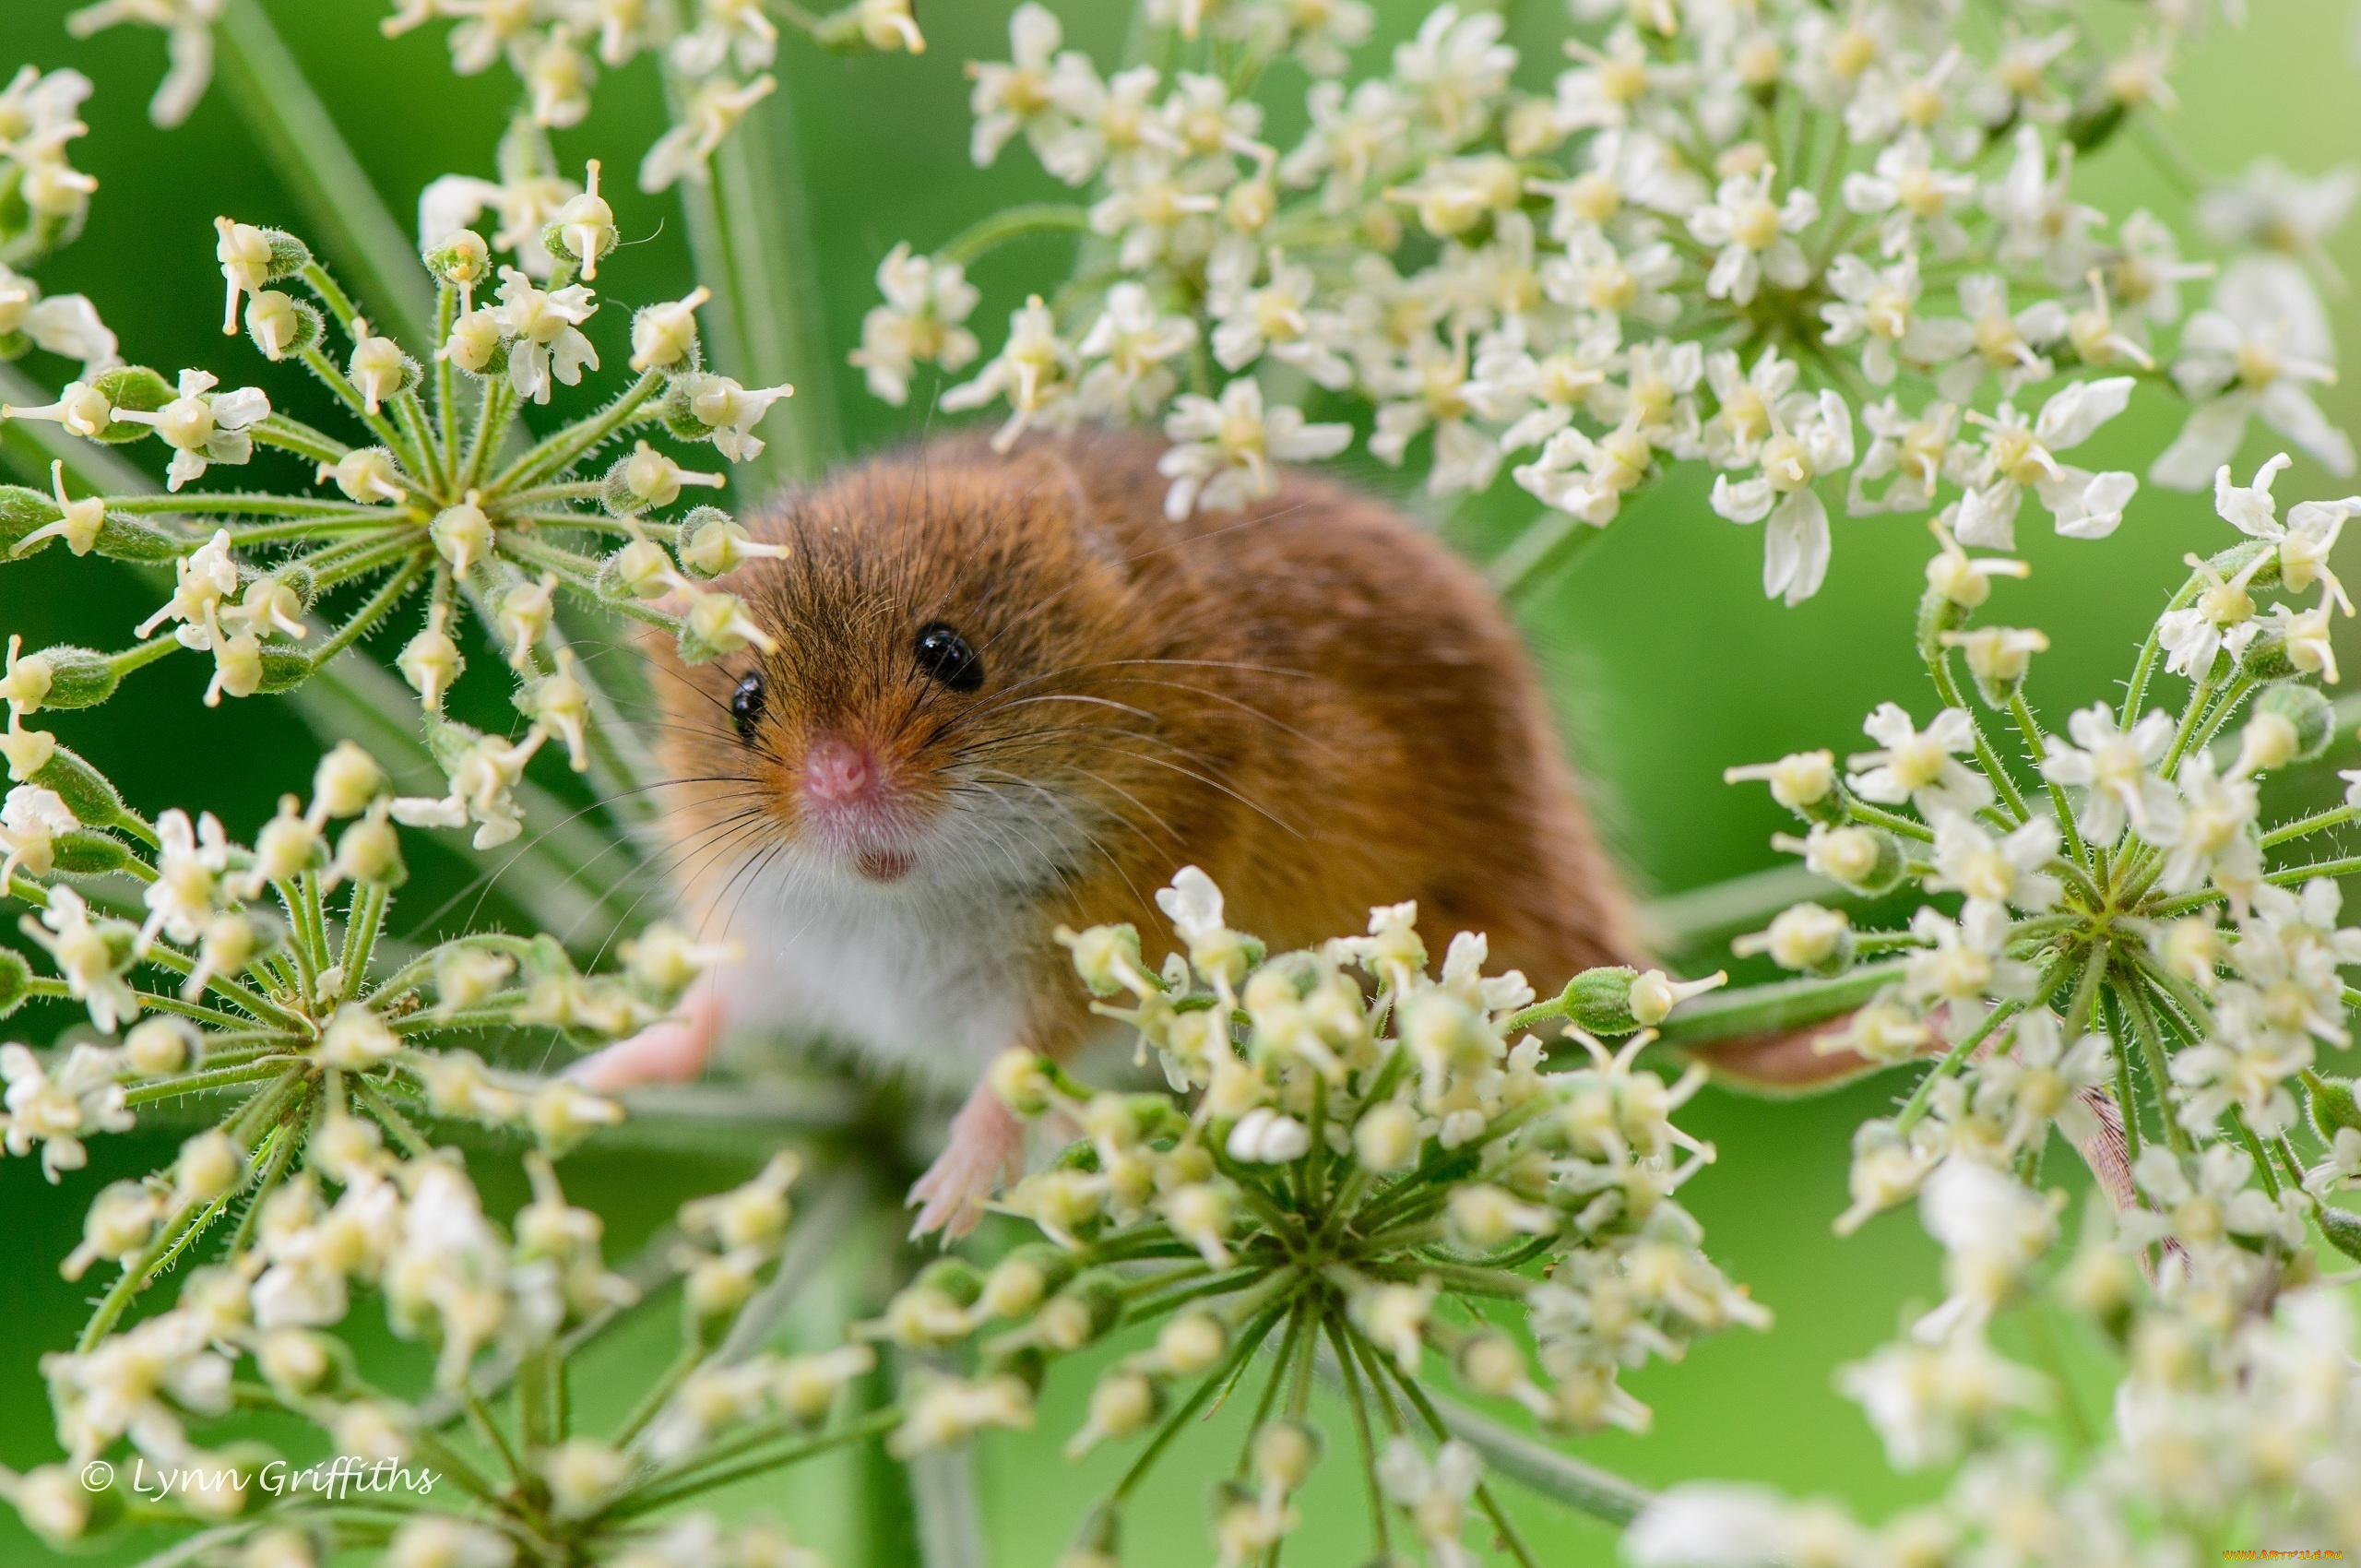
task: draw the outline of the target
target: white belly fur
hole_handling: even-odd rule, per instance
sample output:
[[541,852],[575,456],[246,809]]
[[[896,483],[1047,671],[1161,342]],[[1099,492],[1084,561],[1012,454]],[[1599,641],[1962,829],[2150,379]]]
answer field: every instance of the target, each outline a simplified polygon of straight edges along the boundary
[[816,865],[791,851],[729,889],[706,927],[739,944],[742,955],[717,976],[726,1034],[733,1039],[757,1038],[850,1047],[884,1066],[908,1067],[934,1081],[965,1090],[1003,1050],[1020,1041],[1025,1011],[1012,945],[1011,896],[1005,891],[943,885],[918,874],[893,885],[876,885],[835,866]]

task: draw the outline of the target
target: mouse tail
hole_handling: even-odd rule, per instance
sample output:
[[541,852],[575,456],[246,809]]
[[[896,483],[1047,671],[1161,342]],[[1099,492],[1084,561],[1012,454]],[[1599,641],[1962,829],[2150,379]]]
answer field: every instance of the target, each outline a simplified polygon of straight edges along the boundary
[[1853,1016],[1847,1014],[1797,1028],[1727,1039],[1682,1048],[1682,1055],[1707,1067],[1714,1080],[1739,1092],[1790,1099],[1836,1089],[1877,1069],[1879,1065],[1847,1047],[1830,1048],[1829,1042],[1846,1032]]

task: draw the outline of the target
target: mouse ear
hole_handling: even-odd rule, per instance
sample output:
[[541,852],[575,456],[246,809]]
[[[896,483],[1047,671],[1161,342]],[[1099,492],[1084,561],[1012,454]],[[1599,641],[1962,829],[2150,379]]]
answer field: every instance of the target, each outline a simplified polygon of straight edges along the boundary
[[[1116,471],[1119,448],[1147,447],[1139,438],[1101,432],[1088,432],[1061,436],[1038,435],[1023,442],[1002,460],[1013,469],[1030,505],[1061,507],[1074,540],[1105,565],[1121,570],[1133,554],[1118,529],[1109,524],[1108,485],[1093,486],[1090,476]],[[1160,505],[1161,489],[1151,505]],[[1127,502],[1127,490],[1117,493]]]

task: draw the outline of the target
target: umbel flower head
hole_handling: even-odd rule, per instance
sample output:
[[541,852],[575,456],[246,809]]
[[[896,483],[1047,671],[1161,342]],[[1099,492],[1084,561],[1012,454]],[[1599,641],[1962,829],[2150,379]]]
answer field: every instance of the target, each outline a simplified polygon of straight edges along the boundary
[[[179,647],[212,657],[206,703],[287,691],[391,620],[415,617],[395,666],[418,694],[445,794],[390,802],[390,817],[407,826],[470,828],[479,849],[513,840],[523,828],[516,799],[527,764],[549,742],[580,772],[607,742],[593,728],[603,696],[558,625],[560,598],[673,631],[692,661],[769,640],[734,598],[706,584],[738,560],[767,552],[718,507],[682,504],[686,492],[724,487],[727,475],[686,467],[666,449],[707,443],[731,464],[763,452],[757,424],[790,386],[751,389],[705,368],[695,318],[706,290],[636,312],[628,385],[538,442],[507,450],[522,406],[550,404],[602,369],[585,327],[603,307],[589,280],[619,240],[593,161],[582,187],[563,186],[534,128],[520,125],[504,147],[516,184],[546,187],[546,200],[501,209],[506,226],[492,240],[445,219],[464,193],[430,193],[423,266],[439,288],[442,343],[406,347],[379,329],[295,236],[220,218],[214,252],[225,281],[227,330],[240,327],[265,360],[298,362],[330,391],[353,424],[346,439],[286,417],[263,392],[190,367],[173,378],[118,363],[72,383],[49,406],[0,408],[0,419],[53,422],[76,437],[110,445],[156,439],[171,449],[167,485],[190,518],[221,509],[197,485],[274,447],[314,465],[314,493],[240,493],[230,523],[193,526],[164,516],[156,497],[74,494],[60,465],[48,493],[0,486],[0,544],[16,559],[62,542],[69,552],[172,567],[170,595],[130,632],[141,641],[115,654],[56,647],[10,659],[5,754],[18,782],[39,773],[55,742],[24,722],[41,710],[101,704],[126,675]],[[456,631],[473,607],[504,651],[527,731],[511,739],[444,718],[444,702],[466,666]],[[358,587],[338,624],[322,626],[313,613],[325,597]],[[113,339],[77,345],[112,358]],[[514,249],[519,266],[495,266],[500,247]]]
[[[2326,624],[2345,598],[2320,564],[2325,545],[2361,498],[2296,504],[2283,522],[2271,489],[2283,456],[2244,483],[2215,471],[2216,509],[2246,539],[2192,565],[2135,659],[2118,710],[2098,702],[2047,731],[2023,694],[2027,665],[2048,641],[2029,629],[1975,624],[1998,576],[2023,575],[2020,564],[1969,557],[1942,528],[1918,616],[1918,643],[1940,707],[1922,725],[1900,704],[1883,704],[1864,726],[1880,744],[1840,776],[1826,751],[1743,770],[1811,825],[1808,839],[1781,839],[1854,895],[1885,897],[1908,881],[1931,896],[1899,930],[1855,930],[1845,911],[1800,904],[1737,945],[1811,978],[1768,989],[1786,1017],[1849,1012],[1816,1043],[1853,1065],[1892,1066],[1935,1056],[1897,1111],[1857,1129],[1843,1234],[1914,1198],[1945,1256],[1945,1299],[1839,1376],[1900,1470],[1958,1467],[1936,1502],[1875,1526],[1757,1488],[1675,1487],[1632,1526],[1625,1554],[1650,1568],[1821,1561],[2070,1563],[2191,1557],[2234,1521],[2259,1538],[2361,1544],[2351,1487],[2361,1440],[2351,1312],[2326,1269],[2361,1255],[2361,1229],[2333,1198],[2361,1177],[2361,1124],[2348,1075],[2325,1070],[2351,1046],[2344,971],[2361,962],[2361,930],[2342,926],[2337,882],[2355,862],[2309,846],[2361,814],[2361,771],[2343,804],[2266,827],[2259,781],[2325,753],[2334,726]],[[2124,1352],[2107,1425],[2079,1455],[2061,1457],[2035,1423],[2075,1394],[2006,1354],[1993,1328],[2015,1312],[2077,1316]],[[2079,1247],[2064,1247],[2066,1193],[2043,1185],[2053,1134],[2090,1166],[2096,1188]]]
[[[926,257],[896,245],[854,358],[880,398],[904,402],[920,366],[967,376],[938,393],[946,411],[1006,405],[1001,445],[1035,427],[1110,419],[1157,425],[1175,444],[1169,509],[1228,511],[1268,491],[1265,462],[1325,459],[1361,441],[1380,463],[1422,469],[1431,494],[1485,491],[1503,466],[1546,512],[1501,568],[1512,588],[1532,580],[1667,468],[1702,464],[1722,518],[1764,529],[1765,594],[1797,604],[1825,581],[1835,513],[1935,512],[1969,545],[2006,548],[2029,496],[2067,538],[2102,538],[2118,525],[2141,480],[2073,463],[2143,378],[2185,403],[2187,428],[2148,477],[2200,488],[2258,416],[2339,473],[2354,457],[2308,389],[2332,378],[2335,350],[2313,282],[2319,240],[2350,207],[2349,174],[2310,184],[2272,164],[2205,193],[2202,228],[2225,255],[2206,308],[2185,313],[2181,288],[2218,270],[2184,255],[2169,213],[2104,211],[2075,198],[2076,161],[2126,131],[2159,139],[2165,74],[2191,19],[2183,8],[2130,40],[2072,3],[2035,33],[1969,31],[1893,5],[1574,6],[1563,67],[1545,94],[1523,89],[1502,14],[1441,4],[1390,53],[1352,53],[1370,21],[1364,6],[1177,0],[1146,14],[1170,27],[1159,62],[1105,73],[1034,0],[1011,15],[1007,59],[971,62],[974,161],[990,165],[1018,140],[1078,201],[994,213]],[[1080,230],[1088,236],[1065,288],[1037,288],[979,371],[965,270],[991,247],[1032,232]],[[1272,65],[1289,57],[1311,75],[1293,146],[1270,137]]]
[[[873,1337],[920,1349],[973,1346],[973,1371],[917,1396],[897,1443],[907,1452],[1033,1419],[1031,1392],[1050,1362],[1130,1329],[1142,1346],[1102,1373],[1068,1455],[1112,1443],[1138,1448],[1144,1471],[1175,1433],[1232,1384],[1262,1382],[1242,1479],[1216,1492],[1210,1530],[1221,1562],[1261,1561],[1298,1523],[1292,1501],[1329,1442],[1307,1416],[1314,1376],[1329,1376],[1347,1395],[1376,1516],[1397,1515],[1439,1561],[1463,1562],[1462,1530],[1477,1515],[1513,1539],[1471,1450],[1448,1437],[1424,1385],[1443,1366],[1477,1393],[1516,1400],[1553,1430],[1645,1429],[1648,1410],[1618,1385],[1620,1372],[1731,1325],[1766,1327],[1770,1315],[1713,1265],[1677,1192],[1713,1155],[1670,1120],[1702,1080],[1702,1069],[1671,1085],[1634,1061],[1655,1022],[1713,983],[1593,970],[1537,1006],[1521,975],[1485,975],[1483,937],[1462,933],[1433,975],[1408,904],[1372,910],[1368,932],[1280,955],[1225,924],[1220,891],[1192,866],[1158,895],[1180,947],[1152,965],[1130,926],[1060,933],[1101,1013],[1133,1026],[1169,1077],[1172,1093],[1090,1092],[1045,1058],[1014,1050],[992,1066],[991,1085],[1020,1117],[1062,1119],[1083,1135],[999,1203],[1044,1236],[984,1271],[954,1258],[931,1265],[867,1329]],[[1093,1515],[1078,1550],[1111,1553],[1135,1473]],[[1554,1029],[1571,1018],[1632,1037],[1618,1052],[1578,1028],[1555,1059],[1529,1026]]]

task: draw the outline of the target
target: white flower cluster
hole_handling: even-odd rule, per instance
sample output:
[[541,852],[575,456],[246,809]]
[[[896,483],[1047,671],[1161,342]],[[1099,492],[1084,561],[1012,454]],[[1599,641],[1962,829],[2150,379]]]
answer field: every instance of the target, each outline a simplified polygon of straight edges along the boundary
[[82,227],[97,181],[69,162],[69,144],[88,131],[77,113],[94,88],[81,73],[65,68],[45,73],[27,65],[0,91],[0,190],[10,194],[0,205],[0,361],[15,360],[32,349],[82,362],[86,379],[116,363],[117,339],[81,294],[45,296],[40,285],[20,270],[76,236]]
[[[2045,733],[2022,693],[2038,632],[1970,624],[2012,562],[1971,559],[1942,528],[1920,615],[1920,648],[1944,707],[1925,728],[1888,703],[1865,726],[1879,746],[1841,769],[1825,751],[1745,769],[1809,824],[1807,838],[1779,840],[1854,895],[1884,896],[1909,879],[1958,903],[1920,906],[1902,931],[1856,932],[1844,911],[1801,904],[1739,945],[1810,977],[1785,989],[1845,988],[1858,1009],[1815,1045],[1875,1066],[1940,1053],[1899,1112],[1859,1128],[1842,1233],[1915,1194],[1946,1257],[1947,1300],[1843,1377],[1902,1469],[1964,1463],[1944,1500],[1874,1528],[1747,1489],[1677,1488],[1634,1527],[1626,1548],[1635,1563],[1737,1565],[1808,1559],[1839,1564],[2175,1561],[2212,1549],[2226,1524],[2261,1544],[2361,1545],[2354,1490],[2361,1408],[2347,1306],[2323,1289],[2313,1238],[2361,1258],[2361,1225],[2328,1200],[2361,1173],[2361,1120],[2349,1083],[2315,1071],[2319,1051],[2350,1046],[2343,970],[2361,962],[2361,930],[2340,925],[2339,859],[2273,865],[2273,851],[2361,817],[2361,775],[2344,803],[2263,831],[2258,779],[2326,750],[2334,713],[2312,682],[2335,679],[2327,625],[2346,599],[2324,557],[2357,499],[2296,505],[2283,523],[2270,491],[2283,456],[2243,486],[2217,472],[2217,510],[2248,540],[2193,567],[2137,658],[2124,707],[2135,713],[2159,677],[2189,682],[2178,713],[2153,707],[2124,729],[2106,704],[2072,714],[2066,737]],[[2067,1467],[2022,1421],[2075,1396],[1996,1349],[1987,1329],[2014,1305],[2047,1297],[2087,1315],[2128,1351],[2107,1443]],[[2064,1196],[2039,1184],[2053,1126],[2092,1166],[2102,1195],[2080,1252],[2053,1265]],[[1985,714],[2014,735],[1989,734],[1961,688],[1973,683]],[[2316,600],[2258,606],[2265,590]]]
[[[930,1267],[869,1328],[872,1336],[931,1351],[980,1340],[980,1373],[935,1384],[918,1397],[897,1443],[906,1452],[963,1438],[983,1425],[1029,1424],[1038,1361],[1074,1353],[1126,1325],[1158,1324],[1154,1344],[1103,1374],[1069,1455],[1184,1421],[1275,1334],[1275,1378],[1300,1384],[1315,1346],[1333,1348],[1353,1401],[1398,1431],[1436,1350],[1472,1389],[1518,1402],[1555,1429],[1646,1428],[1649,1411],[1618,1384],[1620,1373],[1729,1326],[1767,1327],[1770,1316],[1702,1253],[1702,1231],[1676,1195],[1713,1152],[1672,1123],[1703,1071],[1672,1084],[1633,1064],[1648,1031],[1616,1054],[1577,1030],[1581,1054],[1557,1072],[1526,1026],[1583,1018],[1628,1034],[1718,980],[1679,986],[1651,971],[1593,970],[1539,1006],[1521,974],[1484,975],[1485,939],[1462,932],[1433,978],[1411,904],[1373,909],[1368,933],[1280,956],[1226,924],[1220,890],[1192,866],[1157,895],[1182,947],[1151,968],[1130,926],[1060,932],[1084,981],[1162,1063],[1175,1097],[1087,1091],[1033,1052],[1014,1050],[994,1065],[993,1087],[1022,1117],[1063,1116],[1085,1135],[1049,1169],[1025,1178],[996,1206],[1030,1220],[1050,1241],[1015,1250],[988,1273],[949,1259]],[[1290,1501],[1319,1454],[1298,1391],[1287,1420],[1260,1420],[1251,1445],[1254,1482],[1217,1493],[1212,1527],[1222,1562],[1259,1562],[1297,1523]],[[1432,1463],[1406,1437],[1369,1464],[1377,1507],[1404,1509],[1439,1562],[1456,1562],[1471,1498],[1503,1529],[1464,1445],[1446,1444]],[[1536,1367],[1515,1338],[1459,1304],[1488,1298],[1519,1304],[1537,1347]],[[1099,1550],[1109,1550],[1120,1498],[1093,1517]],[[1160,1259],[1152,1273],[1121,1272],[1125,1259]]]
[[[777,89],[775,65],[783,12],[758,0],[394,0],[395,13],[381,25],[390,38],[443,18],[456,22],[448,36],[453,66],[463,77],[480,74],[504,61],[523,87],[530,123],[543,129],[572,127],[587,117],[600,70],[621,69],[646,53],[661,56],[672,91],[672,125],[645,154],[637,175],[641,189],[654,194],[684,180],[702,185],[710,180],[710,157],[755,105]],[[857,0],[824,18],[790,9],[788,23],[835,49],[920,52],[925,47],[909,0]]]
[[894,251],[855,358],[879,397],[901,402],[919,363],[956,372],[977,353],[963,267],[990,244],[1036,226],[1084,228],[1094,237],[1055,308],[1031,299],[982,373],[942,395],[947,410],[1006,402],[1001,445],[1035,422],[1160,420],[1173,442],[1171,509],[1231,509],[1271,492],[1270,463],[1332,457],[1354,441],[1351,424],[1307,422],[1303,400],[1370,410],[1370,454],[1398,466],[1424,436],[1430,492],[1484,491],[1502,466],[1558,517],[1549,538],[1612,520],[1626,495],[1673,461],[1710,464],[1719,515],[1766,528],[1765,591],[1795,603],[1818,589],[1830,557],[1829,496],[1856,515],[1939,509],[1964,543],[2006,548],[2028,492],[2067,536],[2098,538],[2116,529],[2138,481],[2064,458],[2121,410],[2140,380],[2176,386],[2192,406],[2186,432],[2151,472],[2159,483],[2201,485],[2258,414],[2333,469],[2349,471],[2353,454],[2303,388],[2330,375],[2334,350],[2306,267],[2351,200],[2347,175],[2308,183],[2271,163],[2207,194],[2201,218],[2229,255],[2209,307],[2183,319],[2181,285],[2215,268],[2183,260],[2172,228],[2146,210],[2114,220],[2072,196],[2073,160],[2162,104],[2178,23],[2118,47],[2069,7],[1974,44],[1950,5],[1589,6],[1550,94],[1523,92],[1500,14],[1441,6],[1380,71],[1347,77],[1348,52],[1370,30],[1366,6],[1237,3],[1156,12],[1217,58],[1296,56],[1313,75],[1304,138],[1286,150],[1262,139],[1266,111],[1239,88],[1259,72],[1133,67],[1104,77],[1038,3],[1016,10],[1008,61],[971,65],[978,164],[1021,135],[1052,175],[1096,192],[1089,207],[990,218],[931,260]]
[[166,33],[170,65],[149,104],[150,120],[160,127],[178,127],[192,113],[210,84],[214,67],[213,28],[224,13],[229,0],[98,0],[67,15],[66,30],[76,38],[85,38],[116,26],[128,24],[154,28]]
[[[1751,1568],[1804,1562],[1855,1568],[1904,1562],[1937,1568],[2002,1562],[2040,1568],[2195,1560],[2225,1537],[2300,1553],[2361,1545],[2361,1376],[2353,1312],[2341,1292],[2281,1274],[2285,1259],[2251,1250],[2255,1241],[2286,1237],[2287,1222],[2252,1184],[2252,1162],[2242,1150],[2216,1145],[2193,1167],[2158,1146],[2142,1155],[2140,1191],[2156,1207],[2125,1215],[2120,1237],[2101,1216],[2078,1247],[2057,1258],[2055,1206],[1972,1158],[1947,1160],[1924,1194],[1926,1226],[1945,1247],[1957,1295],[1934,1315],[1956,1319],[1963,1300],[1984,1311],[2000,1298],[2083,1319],[2122,1348],[2126,1368],[2096,1446],[2071,1461],[2014,1418],[2076,1397],[2041,1372],[2008,1360],[1964,1323],[1931,1323],[1844,1372],[1844,1388],[1864,1407],[1897,1468],[1959,1465],[1940,1499],[1869,1526],[1829,1501],[1792,1502],[1764,1488],[1694,1482],[1670,1488],[1629,1530],[1623,1550],[1634,1568]],[[2171,1240],[2147,1255],[2156,1277],[2151,1289],[2136,1261],[2142,1237]]]

